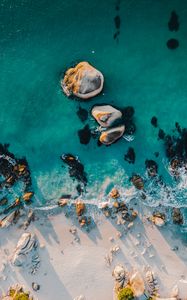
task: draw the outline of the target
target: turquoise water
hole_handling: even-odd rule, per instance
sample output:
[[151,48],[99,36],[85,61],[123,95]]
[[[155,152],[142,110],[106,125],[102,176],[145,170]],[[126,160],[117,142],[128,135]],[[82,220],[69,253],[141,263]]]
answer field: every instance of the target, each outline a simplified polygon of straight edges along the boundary
[[[153,115],[157,116],[160,127],[169,133],[175,127],[175,122],[179,122],[181,126],[186,126],[187,95],[187,17],[187,3],[183,0],[157,0],[121,1],[119,12],[121,23],[119,42],[113,39],[115,31],[114,18],[117,14],[114,0],[76,1],[50,0],[0,0],[0,68],[1,72],[0,89],[1,98],[0,103],[0,143],[10,143],[10,150],[18,156],[26,156],[32,172],[32,177],[38,201],[50,203],[55,202],[62,193],[74,190],[75,185],[69,177],[67,169],[61,168],[62,163],[59,158],[62,153],[70,152],[77,155],[84,164],[89,180],[87,197],[96,198],[107,182],[121,186],[125,189],[130,186],[128,178],[133,171],[145,176],[145,159],[155,159],[159,164],[159,173],[163,175],[170,185],[178,189],[177,195],[168,200],[162,195],[162,191],[158,191],[158,195],[147,200],[147,204],[154,205],[160,203],[172,205],[187,206],[185,187],[176,185],[170,178],[167,171],[167,161],[164,154],[163,142],[157,140],[158,130],[149,123]],[[61,73],[73,62],[83,60],[89,61],[105,75],[105,85],[103,94],[89,102],[80,105],[88,110],[96,103],[108,103],[120,106],[133,106],[135,110],[135,121],[137,128],[134,141],[130,144],[123,139],[110,147],[97,147],[96,141],[92,139],[89,145],[81,145],[77,133],[84,125],[79,119],[76,113],[79,103],[66,98],[62,93],[59,82]],[[176,32],[170,32],[167,25],[171,12],[174,8],[180,19],[180,30]],[[134,165],[129,165],[123,158],[129,146],[133,146],[136,154],[136,161]],[[180,45],[177,50],[170,50],[166,47],[166,43],[169,38],[178,38]],[[90,117],[89,123],[92,128],[96,125]],[[153,155],[157,150],[160,154],[158,158]]]

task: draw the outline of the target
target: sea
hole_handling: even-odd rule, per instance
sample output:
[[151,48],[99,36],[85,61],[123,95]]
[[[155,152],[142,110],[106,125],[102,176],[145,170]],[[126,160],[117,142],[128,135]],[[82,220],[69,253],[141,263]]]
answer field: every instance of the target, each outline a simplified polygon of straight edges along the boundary
[[[118,188],[122,196],[129,201],[135,197],[145,205],[157,207],[161,205],[165,206],[187,208],[187,175],[181,171],[180,179],[176,181],[169,172],[164,143],[158,136],[159,129],[163,129],[166,134],[174,133],[176,121],[183,128],[187,126],[187,1],[183,0],[55,0],[0,0],[0,143],[10,144],[9,150],[18,157],[26,157],[31,171],[35,200],[32,205],[43,207],[54,205],[63,193],[76,195],[76,182],[69,175],[68,169],[59,157],[65,153],[75,154],[84,165],[88,180],[86,191],[82,197],[97,202],[105,200],[110,189],[114,186]],[[91,116],[90,111],[93,106],[102,103],[122,107],[131,106],[135,109],[134,120],[136,127],[133,141],[129,142],[123,138],[109,147],[98,147],[97,140],[93,139],[86,145],[80,143],[78,131],[88,124],[93,131],[98,126]],[[103,73],[105,79],[104,88],[100,95],[88,101],[82,102],[67,98],[62,92],[60,81],[66,69],[79,61],[87,61]],[[153,159],[159,164],[158,172],[167,186],[167,192],[146,175],[145,159]],[[133,173],[141,175],[146,183],[147,199],[142,199],[133,188],[129,179]],[[177,13],[179,25],[177,30],[171,31],[168,26],[172,11]],[[134,148],[136,159],[133,165],[123,159],[130,146]],[[78,118],[77,111],[79,106],[87,110],[90,117],[84,123]],[[166,42],[171,39],[176,39],[179,43],[177,49],[169,49]],[[158,127],[154,127],[151,123],[152,116],[157,117]],[[14,197],[21,192],[21,188],[10,191]],[[157,151],[158,157],[154,156]]]

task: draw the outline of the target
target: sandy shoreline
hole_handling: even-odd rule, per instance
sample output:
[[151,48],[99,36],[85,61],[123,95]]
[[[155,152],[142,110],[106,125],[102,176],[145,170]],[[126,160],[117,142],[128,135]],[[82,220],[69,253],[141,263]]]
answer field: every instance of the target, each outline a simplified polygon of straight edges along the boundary
[[[11,254],[19,238],[24,231],[18,224],[0,230],[0,293],[5,292],[11,284],[19,283],[24,285],[28,291],[30,290],[35,299],[44,300],[50,300],[54,298],[56,300],[70,300],[80,295],[84,295],[86,300],[113,300],[113,293],[114,279],[112,276],[112,272],[116,264],[121,263],[130,270],[138,269],[143,275],[149,266],[154,271],[159,284],[161,297],[169,297],[173,286],[177,284],[179,288],[179,297],[186,300],[187,282],[187,267],[186,244],[182,241],[178,226],[167,224],[163,227],[159,228],[147,221],[141,214],[142,210],[145,212],[146,207],[138,207],[139,217],[134,221],[134,225],[129,229],[124,225],[116,225],[114,220],[107,218],[95,209],[93,213],[96,225],[90,232],[81,229],[74,215],[67,218],[64,214],[63,209],[54,214],[41,212],[36,213],[37,219],[25,231],[34,233],[37,235],[40,244],[39,255],[41,259],[41,265],[35,275],[29,274],[27,269],[12,266],[10,263]],[[106,261],[112,247],[119,246],[120,250],[113,255],[113,260],[110,265]],[[40,290],[35,293],[32,289],[32,282],[37,282],[40,286]],[[73,234],[69,231],[72,226],[77,229],[77,233]],[[118,231],[122,232],[122,237],[118,238]],[[178,246],[177,252],[171,249]]]

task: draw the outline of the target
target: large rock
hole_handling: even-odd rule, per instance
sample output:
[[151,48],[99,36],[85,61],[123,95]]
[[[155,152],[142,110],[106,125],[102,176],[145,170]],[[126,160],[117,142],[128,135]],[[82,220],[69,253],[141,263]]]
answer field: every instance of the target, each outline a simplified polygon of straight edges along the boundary
[[103,88],[104,78],[101,72],[97,70],[93,67],[87,62],[81,62],[78,64],[73,68],[71,68],[67,70],[63,79],[61,82],[61,85],[64,92],[67,96],[69,96],[73,95],[82,99],[87,99],[95,96],[101,92]]
[[113,107],[109,105],[104,105],[100,106],[94,106],[91,111],[91,113],[92,115],[101,126],[106,128],[111,126],[114,122],[122,117],[122,113],[120,111]]
[[139,272],[137,272],[133,274],[130,279],[130,286],[132,290],[135,297],[139,297],[143,295],[145,290],[145,287],[144,282]]
[[39,259],[37,254],[36,251],[38,244],[37,240],[35,235],[27,232],[23,233],[19,240],[15,249],[14,252],[12,259],[12,264],[20,267],[21,266],[25,264],[27,261],[29,257],[31,261],[31,263],[37,264],[39,263]]
[[99,139],[102,144],[109,145],[113,143],[119,139],[120,138],[121,138],[124,133],[125,129],[125,126],[123,125],[121,126],[120,126],[106,130],[107,131],[102,132]]

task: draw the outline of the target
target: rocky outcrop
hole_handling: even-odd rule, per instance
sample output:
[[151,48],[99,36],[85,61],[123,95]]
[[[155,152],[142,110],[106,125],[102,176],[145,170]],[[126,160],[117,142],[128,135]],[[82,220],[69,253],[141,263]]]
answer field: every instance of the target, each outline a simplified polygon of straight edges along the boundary
[[67,70],[63,79],[61,82],[61,85],[64,92],[67,96],[72,96],[72,95],[82,99],[88,99],[97,95],[102,91],[104,82],[104,78],[101,72],[96,69],[93,67],[87,62],[81,62],[74,67]]
[[127,272],[122,265],[117,265],[114,269],[112,273],[112,274],[115,279],[115,288],[116,292],[126,286],[128,282],[128,274]]
[[173,208],[172,216],[173,220],[173,223],[176,224],[180,225],[183,224],[184,220],[183,221],[183,216],[180,209],[178,208]]
[[77,216],[82,216],[85,211],[86,208],[84,203],[80,201],[77,201],[76,206],[76,212]]
[[158,295],[158,289],[159,289],[157,280],[154,275],[154,273],[150,270],[148,270],[145,275],[146,279],[146,281],[147,289],[151,297],[154,297]]
[[26,264],[31,264],[32,272],[33,273],[36,269],[38,265],[40,262],[40,260],[37,253],[37,249],[38,243],[35,235],[27,232],[26,232],[21,235],[21,236],[14,251],[14,253],[12,259],[12,264],[16,266],[20,267]]
[[120,126],[113,128],[107,130],[101,133],[99,140],[102,144],[109,145],[115,142],[123,135],[125,130],[125,126],[123,125],[121,126]]
[[110,105],[102,105],[98,106],[94,106],[91,111],[91,113],[92,115],[101,126],[107,128],[111,126],[115,121],[121,119],[122,117],[122,113],[118,110]]
[[152,222],[157,226],[160,227],[164,225],[165,225],[166,219],[165,214],[159,212],[155,212],[151,218]]
[[119,191],[115,188],[113,188],[110,193],[110,197],[114,199],[121,197],[120,196]]
[[144,183],[142,178],[138,175],[133,175],[131,179],[131,181],[135,187],[139,190],[145,189],[144,188]]
[[145,287],[144,282],[139,272],[135,272],[130,278],[130,286],[132,290],[135,297],[139,297],[143,295],[145,290]]
[[20,211],[18,210],[14,210],[14,211],[10,213],[2,219],[0,221],[0,227],[2,228],[6,228],[13,224],[13,223],[17,223],[16,222],[20,216]]

